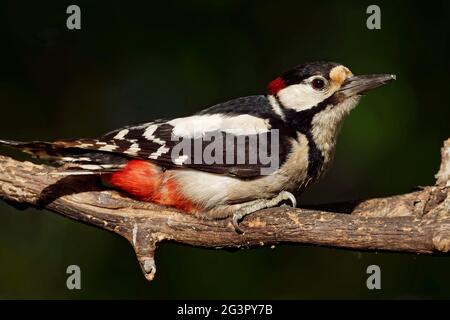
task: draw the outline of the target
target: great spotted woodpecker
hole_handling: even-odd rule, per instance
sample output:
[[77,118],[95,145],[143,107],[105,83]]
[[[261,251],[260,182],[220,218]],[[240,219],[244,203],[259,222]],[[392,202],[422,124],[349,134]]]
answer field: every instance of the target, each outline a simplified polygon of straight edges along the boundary
[[[334,62],[314,62],[296,66],[269,83],[267,95],[258,95],[239,98],[215,105],[191,116],[169,120],[158,120],[135,126],[127,126],[106,134],[97,139],[60,140],[53,142],[20,142],[0,140],[0,144],[17,148],[36,156],[62,165],[60,174],[98,174],[106,184],[142,201],[147,201],[175,208],[205,218],[219,219],[231,216],[234,227],[239,231],[238,221],[246,215],[260,209],[275,206],[287,199],[295,208],[297,195],[324,173],[332,158],[337,136],[344,118],[357,104],[362,94],[395,79],[395,75],[388,74],[378,75],[354,76],[347,67]],[[259,158],[260,154],[270,155],[269,162]]]

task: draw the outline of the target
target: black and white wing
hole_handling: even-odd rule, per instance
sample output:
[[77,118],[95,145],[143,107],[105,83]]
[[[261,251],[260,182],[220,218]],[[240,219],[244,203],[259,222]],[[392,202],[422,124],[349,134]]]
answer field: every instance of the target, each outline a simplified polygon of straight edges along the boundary
[[[274,123],[280,122],[264,96],[253,96],[234,100],[212,107],[192,116],[170,120],[160,120],[139,125],[125,127],[108,133],[97,139],[63,140],[51,143],[41,142],[20,143],[7,141],[2,142],[40,157],[63,163],[70,163],[85,170],[113,171],[122,167],[130,159],[140,159],[150,161],[166,168],[189,168],[219,174],[248,178],[261,176],[264,168],[277,169],[285,160],[290,150],[290,137],[278,130],[274,130]],[[256,115],[254,111],[259,105],[261,112]]]

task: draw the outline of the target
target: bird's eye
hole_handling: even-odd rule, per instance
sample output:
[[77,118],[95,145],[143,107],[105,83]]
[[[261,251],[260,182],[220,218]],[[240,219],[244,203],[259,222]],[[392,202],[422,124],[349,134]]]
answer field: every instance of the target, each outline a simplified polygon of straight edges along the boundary
[[325,81],[323,79],[319,78],[314,78],[316,79],[313,79],[312,83],[312,87],[317,90],[320,90],[324,88],[325,86]]

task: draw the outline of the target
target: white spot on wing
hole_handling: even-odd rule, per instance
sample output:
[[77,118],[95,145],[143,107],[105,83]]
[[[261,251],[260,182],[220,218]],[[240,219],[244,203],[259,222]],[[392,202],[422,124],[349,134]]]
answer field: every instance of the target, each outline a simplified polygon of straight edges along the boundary
[[91,161],[91,159],[87,157],[78,157],[80,158],[71,157],[65,156],[67,157],[62,157],[61,160],[65,162],[72,162],[87,161]]
[[138,144],[137,143],[133,143],[126,151],[123,152],[126,154],[133,155],[137,155],[137,153],[141,150]]
[[165,144],[165,141],[162,140],[158,138],[153,135],[156,130],[158,127],[158,125],[151,125],[144,131],[143,135],[145,138],[153,142],[163,145]]
[[163,146],[159,147],[157,151],[152,153],[149,157],[149,158],[153,159],[157,159],[159,157],[164,153],[166,153],[171,150],[170,149],[166,147],[164,146],[166,145],[161,145]]
[[79,148],[92,148],[94,145],[94,143],[81,143],[75,147]]
[[147,138],[149,137],[153,137],[153,134],[158,127],[158,126],[154,124],[149,126],[148,126],[144,132],[143,136]]
[[99,148],[98,150],[101,151],[111,152],[117,149],[117,147],[118,146],[114,145],[108,144],[110,145],[106,145]]
[[71,162],[76,161],[76,159],[72,157],[62,157],[61,160],[67,162]]
[[86,170],[98,170],[102,169],[102,166],[100,165],[95,165],[87,164],[85,165],[80,165],[79,168]]
[[112,137],[114,138],[112,139],[123,140],[125,136],[129,133],[129,130],[128,129],[124,129],[120,131],[119,131],[116,136]]
[[49,175],[64,176],[81,175],[89,175],[98,174],[95,172],[77,171],[63,171],[59,172],[52,172],[48,173]]

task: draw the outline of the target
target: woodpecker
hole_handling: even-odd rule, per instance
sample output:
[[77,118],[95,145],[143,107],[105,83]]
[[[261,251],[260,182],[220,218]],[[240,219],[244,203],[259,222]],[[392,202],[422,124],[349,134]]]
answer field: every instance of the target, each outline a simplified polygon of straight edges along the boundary
[[[333,157],[337,137],[344,119],[357,104],[362,94],[396,79],[395,75],[389,74],[354,76],[348,68],[338,63],[321,61],[302,64],[287,71],[269,83],[267,94],[243,97],[214,105],[191,116],[172,119],[161,119],[137,125],[123,127],[95,139],[67,139],[50,142],[20,142],[0,139],[0,145],[13,147],[60,166],[59,173],[64,175],[87,174],[99,175],[106,186],[117,189],[135,199],[172,207],[201,218],[220,219],[231,217],[236,231],[242,232],[238,223],[244,216],[261,209],[276,206],[285,201],[290,201],[296,207],[296,195],[300,194],[312,183],[318,180],[329,166]],[[216,148],[209,155],[214,159],[194,159],[194,155],[205,155],[213,143]],[[263,147],[270,156],[270,163],[261,159],[249,161],[259,156]]]

